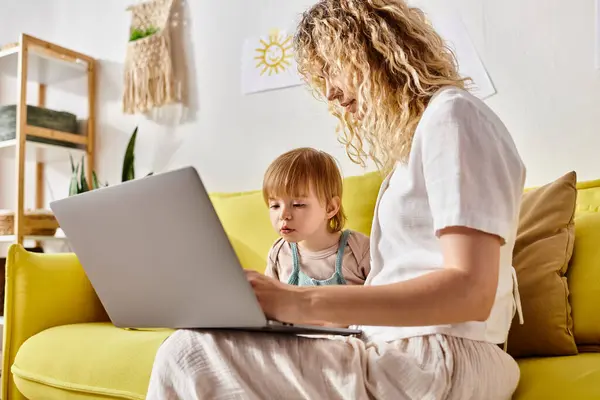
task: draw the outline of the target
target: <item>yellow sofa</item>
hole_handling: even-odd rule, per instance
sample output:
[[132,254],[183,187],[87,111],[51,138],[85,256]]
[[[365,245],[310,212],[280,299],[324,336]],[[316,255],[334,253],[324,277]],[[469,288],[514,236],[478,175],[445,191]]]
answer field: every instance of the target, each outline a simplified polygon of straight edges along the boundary
[[[7,273],[1,398],[5,400],[30,399],[56,400],[123,399],[144,399],[155,352],[172,330],[136,331],[115,328],[110,322],[75,256],[71,254],[39,254],[26,252],[22,247],[15,245],[10,248],[7,264]],[[519,360],[523,377],[514,399],[522,400],[557,399],[600,399],[600,353],[588,353],[575,356]],[[264,268],[267,251],[275,238],[259,191],[236,194],[213,194],[212,199],[244,267],[260,270]],[[345,207],[349,218],[349,227],[368,234],[377,193],[381,180],[377,173],[345,179]],[[579,199],[578,212],[582,215],[595,212],[600,208],[600,182],[582,184]],[[597,324],[600,332],[600,315],[592,315],[587,325]],[[600,254],[589,260],[598,262],[593,268],[600,268]],[[599,285],[595,301],[600,303],[600,282],[595,282]],[[596,228],[600,234],[600,218]]]

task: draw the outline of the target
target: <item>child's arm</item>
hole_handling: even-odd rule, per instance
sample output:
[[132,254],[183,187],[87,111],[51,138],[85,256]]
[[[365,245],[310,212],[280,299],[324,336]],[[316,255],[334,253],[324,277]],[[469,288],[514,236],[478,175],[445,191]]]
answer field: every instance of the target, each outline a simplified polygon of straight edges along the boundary
[[277,261],[272,259],[271,254],[267,257],[267,265],[265,271],[265,275],[274,279],[280,280],[279,279],[279,277],[277,265]]

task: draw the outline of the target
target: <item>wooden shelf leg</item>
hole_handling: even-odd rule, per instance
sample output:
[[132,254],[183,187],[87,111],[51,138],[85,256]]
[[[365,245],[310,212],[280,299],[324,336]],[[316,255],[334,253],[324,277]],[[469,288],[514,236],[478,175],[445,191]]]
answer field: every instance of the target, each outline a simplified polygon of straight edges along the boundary
[[18,100],[16,112],[17,121],[16,128],[16,152],[15,159],[17,187],[16,206],[14,226],[15,240],[17,244],[23,244],[24,213],[25,177],[25,155],[26,137],[25,130],[27,119],[27,100],[26,102],[27,90],[28,56],[28,47],[24,35],[21,35],[21,39],[19,44],[17,80],[18,80]]
[[96,94],[96,70],[94,61],[89,61],[88,72],[88,113],[87,130],[88,142],[86,147],[87,159],[87,178],[91,188],[93,184],[92,175],[95,168],[95,111],[96,104],[95,100]]
[[[41,162],[37,162],[36,165],[36,200],[35,205],[36,209],[43,209],[45,205],[44,181],[45,169],[45,165]],[[38,107],[45,107],[46,103],[46,84],[39,84],[38,89]],[[39,241],[35,241],[35,247],[42,247],[43,243]]]

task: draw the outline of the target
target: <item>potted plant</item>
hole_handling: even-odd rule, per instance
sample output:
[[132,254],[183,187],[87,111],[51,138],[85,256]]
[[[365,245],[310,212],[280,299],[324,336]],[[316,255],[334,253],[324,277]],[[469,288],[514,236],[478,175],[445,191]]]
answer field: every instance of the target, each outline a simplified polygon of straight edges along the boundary
[[[92,171],[92,181],[90,186],[85,176],[84,156],[79,164],[75,164],[72,157],[70,155],[71,166],[72,172],[69,190],[69,196],[70,196],[82,193],[95,189],[108,186],[108,183],[102,184],[100,182],[95,171]],[[123,182],[135,179],[135,146],[138,130],[136,126],[129,140],[125,153],[123,161],[121,182]],[[148,175],[152,175],[151,171]]]

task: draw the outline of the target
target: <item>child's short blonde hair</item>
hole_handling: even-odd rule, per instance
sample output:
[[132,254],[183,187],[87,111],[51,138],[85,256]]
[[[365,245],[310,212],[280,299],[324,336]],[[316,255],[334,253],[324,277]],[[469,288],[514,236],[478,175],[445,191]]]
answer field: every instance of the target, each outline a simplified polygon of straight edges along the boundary
[[[307,195],[312,188],[322,204],[328,205],[333,198],[337,196],[341,202],[343,191],[343,182],[341,174],[335,159],[327,153],[311,148],[298,148],[285,153],[274,160],[265,173],[263,183],[263,196],[266,203],[272,198],[278,196],[303,197]],[[342,230],[347,220],[341,203],[338,213],[329,220],[329,230],[334,233]]]

